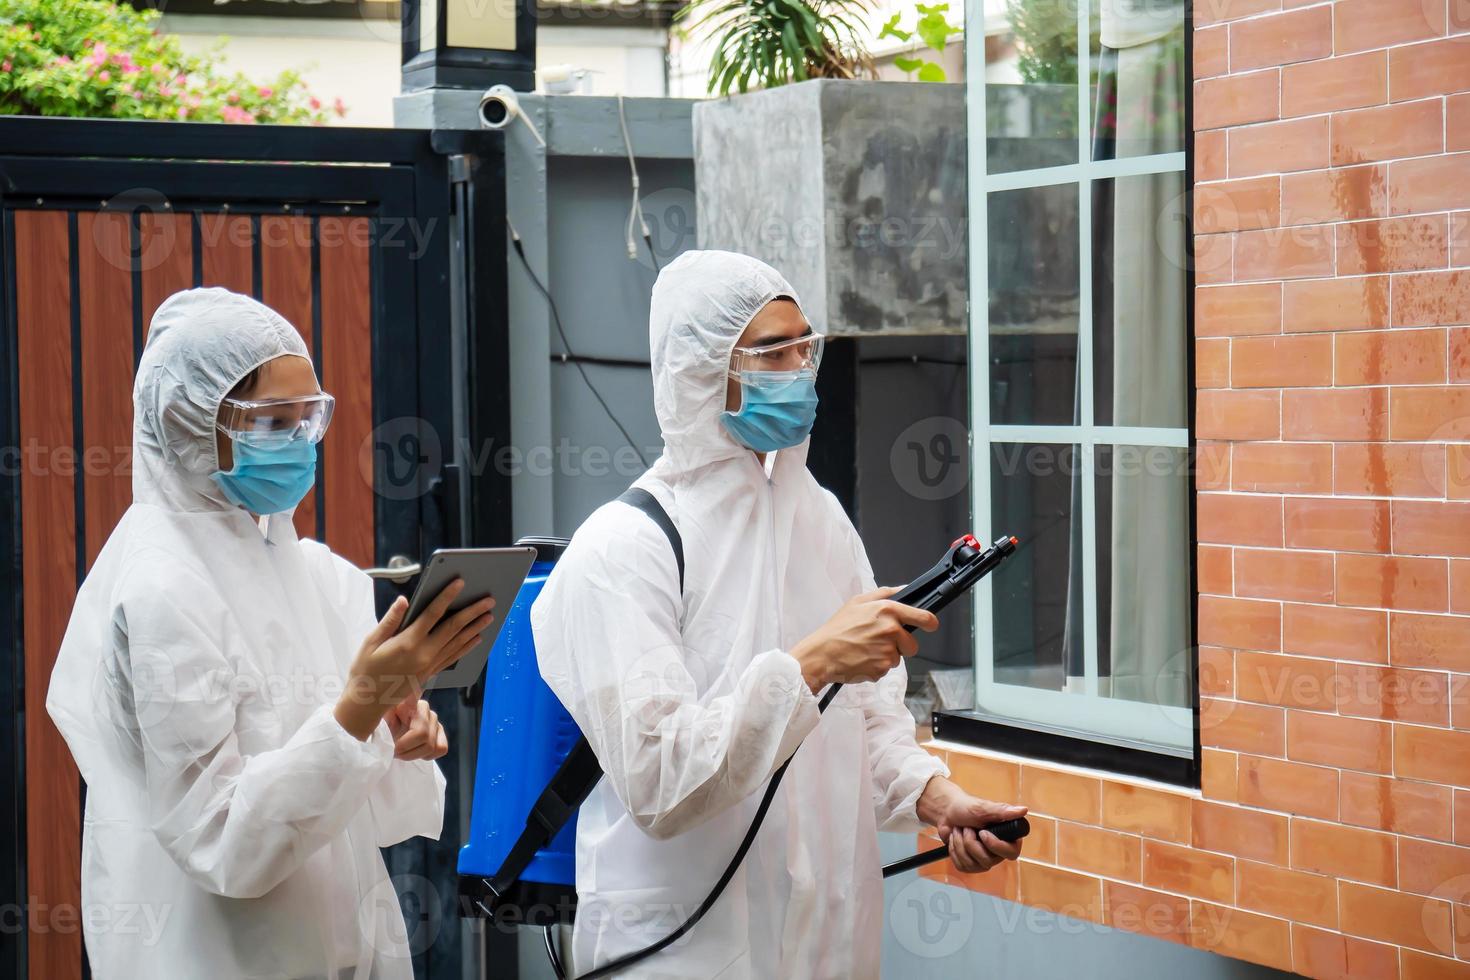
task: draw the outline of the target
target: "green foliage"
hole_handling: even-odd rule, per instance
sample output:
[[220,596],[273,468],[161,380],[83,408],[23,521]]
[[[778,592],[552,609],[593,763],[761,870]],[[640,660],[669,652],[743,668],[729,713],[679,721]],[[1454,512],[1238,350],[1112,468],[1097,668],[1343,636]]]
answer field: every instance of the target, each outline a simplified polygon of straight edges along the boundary
[[346,112],[339,98],[331,111],[310,93],[297,73],[290,70],[263,84],[216,68],[214,59],[186,55],[176,39],[156,32],[159,13],[105,0],[0,0],[0,114],[15,114],[235,122],[321,124],[334,112]]
[[676,15],[693,22],[687,26],[691,34],[703,29],[718,37],[710,69],[708,90],[726,96],[733,90],[744,92],[753,87],[768,88],[813,78],[853,78],[874,75],[871,58],[862,43],[861,17],[869,8],[869,0],[693,0]]
[[[1007,0],[1008,17],[1015,36],[1018,53],[1018,71],[1025,84],[1046,83],[1073,84],[1077,82],[1078,52],[1077,48],[1078,32],[1077,10],[1075,5],[1054,0]],[[1098,17],[1092,19],[1095,49]]]
[[[929,5],[920,3],[916,5],[918,20],[913,32],[899,27],[903,14],[895,13],[883,26],[878,35],[879,39],[892,36],[902,42],[908,42],[916,36],[927,46],[937,52],[943,53],[951,36],[963,30],[960,26],[949,23],[946,16],[949,7],[948,3]],[[940,63],[917,57],[896,56],[894,62],[896,67],[912,76],[916,71],[919,82],[942,82],[946,80],[946,72]]]

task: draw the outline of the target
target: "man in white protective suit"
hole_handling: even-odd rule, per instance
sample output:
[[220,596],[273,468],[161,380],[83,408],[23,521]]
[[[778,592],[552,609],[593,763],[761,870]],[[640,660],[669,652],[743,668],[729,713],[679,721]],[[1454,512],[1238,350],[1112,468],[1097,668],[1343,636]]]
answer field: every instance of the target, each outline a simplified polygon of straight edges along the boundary
[[490,599],[445,614],[462,584],[451,584],[413,624],[400,630],[408,604],[401,596],[377,623],[369,577],[318,543],[297,538],[291,512],[315,482],[316,448],[331,418],[332,397],[320,390],[302,336],[277,313],[249,298],[214,288],[183,291],[164,301],[153,318],[134,384],[133,499],[81,585],[48,690],[47,707],[87,782],[81,873],[82,918],[93,977],[126,980],[273,978],[412,980],[404,921],[378,849],[417,835],[439,837],[446,782],[433,761],[448,750],[442,727],[420,694],[424,680],[472,647],[490,621]]
[[[686,563],[683,591],[669,539],[650,517],[620,500],[599,507],[578,530],[530,614],[541,673],[585,733],[606,774],[580,810],[576,854],[578,907],[570,960],[581,975],[664,938],[698,907],[730,861],[773,771],[795,754],[754,844],[717,904],[688,934],[619,976],[701,978],[876,978],[884,914],[877,831],[937,827],[957,868],[972,873],[1019,855],[1021,847],[974,828],[1025,814],[1025,808],[976,799],[950,781],[945,764],[916,745],[914,720],[904,706],[905,657],[918,649],[905,624],[933,632],[935,615],[886,600],[896,589],[877,589],[862,543],[836,499],[817,484],[805,466],[821,346],[786,279],[757,259],[724,251],[685,252],[661,272],[652,294],[650,329],[654,403],[666,451],[635,483],[662,504],[682,540]],[[835,680],[848,683],[820,715],[818,693]]]

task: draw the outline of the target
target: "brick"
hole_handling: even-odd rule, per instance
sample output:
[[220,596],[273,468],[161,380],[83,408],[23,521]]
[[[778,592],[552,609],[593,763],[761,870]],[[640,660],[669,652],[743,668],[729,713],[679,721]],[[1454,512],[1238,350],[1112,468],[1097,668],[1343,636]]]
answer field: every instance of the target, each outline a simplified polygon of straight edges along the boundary
[[1232,73],[1330,57],[1333,52],[1332,10],[1329,6],[1320,5],[1237,22],[1230,26],[1230,65]]
[[[1464,882],[1470,880],[1470,849],[1452,844],[1420,840],[1410,837],[1399,841],[1399,886],[1401,890],[1439,897],[1448,897],[1452,889],[1456,891],[1455,900],[1462,902],[1469,898]],[[1452,883],[1452,878],[1462,880]]]
[[1463,440],[1470,439],[1470,386],[1444,387],[1426,387],[1395,388],[1391,389],[1390,404],[1391,417],[1390,437],[1397,440]]
[[1198,591],[1203,594],[1224,595],[1234,595],[1233,582],[1232,551],[1230,547],[1202,545],[1197,548],[1197,562],[1196,566]]
[[[1331,115],[1331,165],[1337,166],[1437,153],[1444,149],[1444,117],[1441,100],[1429,100],[1338,112]],[[1356,0],[1342,0],[1350,4]]]
[[1449,217],[1450,222],[1449,263],[1450,267],[1461,267],[1470,266],[1470,211],[1453,212]]
[[1201,800],[1194,800],[1192,812],[1193,846],[1198,849],[1232,854],[1238,857],[1285,866],[1288,861],[1288,822],[1286,816]]
[[1315,387],[1332,384],[1332,337],[1325,335],[1244,337],[1233,340],[1231,355],[1232,384],[1237,388]]
[[1209,596],[1202,596],[1199,601],[1199,620],[1198,629],[1200,642],[1242,649],[1276,651],[1280,649],[1281,609],[1278,603]]
[[1292,117],[1381,104],[1387,101],[1387,59],[1384,52],[1379,51],[1290,65],[1282,70],[1281,81],[1280,113],[1282,117]]
[[1195,185],[1195,233],[1210,233],[1274,227],[1280,223],[1281,211],[1281,177],[1273,175],[1262,177]]
[[1238,909],[1213,906],[1203,902],[1193,902],[1191,906],[1191,934],[1193,945],[1198,948],[1282,970],[1291,969],[1291,946],[1289,924],[1286,920],[1257,914]]
[[1237,796],[1240,803],[1286,813],[1309,816],[1335,821],[1338,816],[1338,770],[1306,765],[1280,760],[1241,755],[1238,764]]
[[998,800],[1015,800],[1020,797],[1019,786],[1020,768],[1018,763],[969,753],[957,750],[948,754],[947,762],[951,770],[951,779],[968,792],[983,799]]
[[1470,89],[1470,46],[1464,37],[1437,40],[1426,43],[1397,47],[1389,50],[1389,91],[1391,100],[1395,102],[1449,94]]
[[1445,730],[1401,724],[1395,727],[1394,750],[1394,773],[1400,777],[1459,786],[1470,786],[1470,732]]
[[1330,275],[1334,272],[1334,233],[1330,225],[1304,225],[1242,232],[1234,237],[1234,278],[1238,281],[1306,278]]
[[1341,663],[1337,665],[1338,712],[1342,715],[1432,725],[1449,725],[1449,696],[1446,676],[1439,672],[1373,665]]
[[[1388,164],[1377,164],[1281,175],[1281,221],[1285,226],[1384,217],[1387,213],[1388,181]],[[1386,283],[1383,296],[1386,305]]]
[[1200,79],[1226,74],[1229,70],[1228,47],[1228,26],[1222,25],[1195,31],[1193,37],[1193,78]]
[[1453,671],[1470,672],[1470,618],[1459,616],[1442,616],[1393,613],[1391,617],[1390,634],[1391,660],[1395,665]]
[[1183,794],[1166,792],[1129,783],[1107,782],[1103,784],[1102,803],[1102,825],[1111,829],[1179,843],[1188,843],[1190,839],[1190,798]]
[[1470,791],[1456,788],[1454,792],[1454,839],[1457,844],[1463,845],[1470,845]]
[[1031,828],[1024,845],[1026,856],[1032,859],[1049,863],[1056,863],[1058,824],[1059,820],[1029,812],[1027,818]]
[[1234,859],[1227,855],[1207,853],[1189,848],[1147,839],[1143,845],[1143,885],[1228,904],[1233,900],[1234,880]]
[[1180,896],[1109,880],[1103,880],[1104,922],[1109,926],[1135,933],[1178,943],[1187,943],[1189,931],[1189,900]]
[[1317,657],[1383,663],[1388,662],[1388,614],[1376,610],[1352,609],[1328,606],[1288,604],[1283,605],[1283,648],[1285,652]]
[[1294,922],[1292,928],[1293,967],[1296,972],[1307,976],[1343,980],[1393,980],[1398,976],[1398,947],[1369,941]]
[[1282,709],[1249,703],[1201,697],[1199,713],[1200,737],[1203,746],[1230,750],[1258,755],[1279,756],[1284,754],[1284,714]]
[[1228,283],[1233,280],[1233,233],[1210,235],[1200,234],[1195,236],[1192,259],[1198,286]]
[[1382,553],[1389,550],[1390,507],[1387,501],[1332,498],[1284,498],[1283,505],[1286,546],[1292,548]]
[[1327,711],[1334,710],[1335,669],[1333,662],[1293,656],[1240,651],[1235,659],[1235,696],[1241,700],[1278,706]]
[[1341,276],[1389,272],[1416,271],[1443,268],[1448,265],[1448,220],[1442,215],[1413,216],[1345,223],[1336,226],[1337,271]]
[[[1256,73],[1208,78],[1197,81],[1194,87],[1195,127],[1201,131],[1277,119],[1278,114],[1279,92],[1279,72],[1273,69]],[[1200,230],[1216,230],[1204,226]]]
[[1264,123],[1231,129],[1228,142],[1228,174],[1232,177],[1321,169],[1330,165],[1328,115],[1308,118]]
[[1448,569],[1444,559],[1349,554],[1338,555],[1336,588],[1337,602],[1342,605],[1367,606],[1414,611],[1443,612],[1447,607],[1448,585]]
[[1197,497],[1197,528],[1200,542],[1271,547],[1281,547],[1283,543],[1283,519],[1281,498],[1273,496],[1258,496],[1238,494],[1204,493]]
[[1337,921],[1337,882],[1332,878],[1239,859],[1236,864],[1236,900],[1239,907],[1280,917],[1335,928]]
[[1328,603],[1333,601],[1334,579],[1334,563],[1332,554],[1313,552],[1299,552],[1241,548],[1236,550],[1234,576],[1236,594],[1240,597]]
[[1388,389],[1361,387],[1284,392],[1282,404],[1282,438],[1297,440],[1366,441],[1386,439],[1389,425],[1388,415],[1389,399]]
[[1057,841],[1057,863],[1067,867],[1132,882],[1139,882],[1141,874],[1141,837],[1068,822],[1060,822]]
[[1335,53],[1340,55],[1439,36],[1445,33],[1444,6],[1418,3],[1414,0],[1341,0],[1335,5]]
[[1397,879],[1397,862],[1396,838],[1391,835],[1353,827],[1295,817],[1291,829],[1291,868],[1314,872],[1393,887]]
[[1470,93],[1449,97],[1446,101],[1446,151],[1452,152],[1470,150]]
[[1236,336],[1248,334],[1275,334],[1280,332],[1282,320],[1282,290],[1279,282],[1262,284],[1224,285],[1196,289],[1196,328],[1199,336]]
[[1335,447],[1334,469],[1334,489],[1338,494],[1386,496],[1441,496],[1445,494],[1446,450],[1443,445],[1339,444]]
[[1082,822],[1096,824],[1099,818],[1101,789],[1099,779],[1023,764],[1021,768],[1021,784],[1018,802],[1047,815]]
[[[1470,206],[1470,153],[1453,154],[1395,161],[1388,165],[1388,191],[1387,200],[1389,212],[1396,215],[1451,210]],[[1457,40],[1458,45],[1470,53],[1470,44]]]
[[1470,613],[1470,561],[1451,561],[1450,603],[1451,611],[1457,613]]
[[1453,950],[1453,941],[1450,904],[1388,889],[1346,882],[1340,884],[1339,901],[1340,925],[1343,932],[1399,945],[1443,953]]
[[1294,761],[1386,774],[1392,771],[1391,730],[1387,723],[1365,719],[1343,717],[1313,712],[1287,710],[1287,757]]
[[1196,400],[1196,433],[1199,438],[1227,440],[1274,440],[1281,436],[1281,394],[1276,391],[1226,390],[1205,390],[1198,392]]
[[1287,333],[1332,330],[1374,329],[1387,326],[1389,318],[1389,277],[1379,276],[1284,282],[1282,326]]
[[[958,871],[949,860],[941,860],[921,867],[919,873],[923,876],[942,883],[1013,902],[1019,900],[1019,885],[1018,862],[1006,861],[983,873],[966,873]],[[918,837],[917,850],[927,850],[935,846],[935,840],[921,833]]]
[[1448,698],[1451,714],[1450,726],[1463,730],[1470,730],[1470,674],[1450,674],[1448,681]]
[[1200,182],[1224,179],[1227,175],[1227,133],[1223,130],[1199,132],[1195,138],[1195,179]]
[[1202,0],[1194,9],[1195,24],[1200,27],[1250,16],[1267,11],[1281,9],[1281,0]]
[[1207,748],[1202,750],[1201,769],[1201,790],[1203,798],[1207,799],[1234,802],[1236,798],[1237,766],[1237,753]]
[[1394,277],[1392,285],[1392,326],[1424,326],[1457,325],[1470,323],[1470,270],[1417,273]]
[[1234,446],[1231,459],[1231,487],[1236,491],[1278,493],[1330,493],[1332,489],[1332,446],[1318,443],[1246,443]]
[[1195,341],[1195,386],[1200,389],[1229,388],[1229,340],[1225,338],[1215,339],[1200,338]]
[[1022,860],[1019,867],[1020,899],[1023,904],[1079,919],[1098,922],[1102,922],[1102,886],[1099,878]]
[[1195,489],[1199,491],[1227,491],[1231,489],[1232,473],[1232,443],[1206,441],[1201,439],[1196,446],[1196,454]]
[[1455,960],[1406,948],[1400,948],[1401,980],[1470,980],[1470,963]]
[[1451,789],[1433,784],[1347,771],[1342,771],[1340,781],[1340,818],[1343,823],[1383,831],[1449,840],[1451,835],[1452,821]]
[[1470,503],[1399,500],[1392,503],[1392,524],[1394,549],[1396,553],[1414,555],[1439,555],[1457,557],[1470,557]]
[[1447,366],[1449,380],[1453,382],[1470,382],[1470,328],[1453,328],[1448,331],[1448,362]]
[[1446,333],[1439,329],[1372,331],[1342,334],[1334,338],[1334,381],[1339,386],[1362,385],[1443,383],[1446,379]]

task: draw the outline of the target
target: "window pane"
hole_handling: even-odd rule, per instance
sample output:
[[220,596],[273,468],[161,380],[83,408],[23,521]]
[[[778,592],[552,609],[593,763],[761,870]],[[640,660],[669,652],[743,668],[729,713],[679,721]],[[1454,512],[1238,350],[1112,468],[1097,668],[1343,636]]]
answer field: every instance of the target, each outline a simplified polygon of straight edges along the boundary
[[1074,549],[1080,549],[1081,504],[1075,493],[1079,455],[1075,445],[1057,444],[1008,443],[991,445],[991,513],[993,534],[1012,534],[1020,539],[1020,548],[993,573],[992,627],[995,682],[1060,691],[1065,687],[1069,665],[1081,664],[1081,582],[1072,578],[1070,570],[1080,566],[1080,553],[1074,563]]
[[1187,450],[1178,447],[1098,446],[1094,454],[1097,516],[1098,667],[1099,693],[1119,699],[1179,707],[1190,706],[1193,685],[1190,640],[1189,528],[1188,511],[1190,479]]
[[1078,190],[1074,183],[991,193],[988,197],[988,260],[991,423],[996,424],[1072,424],[1076,419],[1076,379],[1079,308]]
[[[1077,6],[1060,0],[991,0],[985,4],[987,19],[985,38],[985,79],[987,154],[987,173],[1002,173],[1078,162],[1077,84]],[[1001,20],[999,26],[990,27],[992,19]]]
[[1187,424],[1187,364],[1188,330],[1186,303],[1184,174],[1173,172],[1094,181],[1092,185],[1094,420],[1100,425],[1184,428]]
[[1109,159],[1183,151],[1184,147],[1183,106],[1186,73],[1184,58],[1184,6],[1182,0],[1106,0],[1095,14],[1098,24],[1099,53],[1092,74],[1095,80],[1092,138],[1094,159]]

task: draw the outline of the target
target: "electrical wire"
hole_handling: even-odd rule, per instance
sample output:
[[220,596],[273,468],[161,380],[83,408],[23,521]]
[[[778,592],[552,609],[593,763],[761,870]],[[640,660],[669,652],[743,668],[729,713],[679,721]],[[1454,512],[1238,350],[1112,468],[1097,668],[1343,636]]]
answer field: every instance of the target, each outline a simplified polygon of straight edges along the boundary
[[631,173],[632,193],[631,208],[625,228],[625,241],[629,259],[637,259],[637,249],[634,240],[634,229],[635,221],[641,230],[641,235],[648,248],[649,254],[656,273],[661,272],[661,268],[654,250],[650,230],[642,213],[640,194],[640,180],[625,115],[623,95],[619,92],[617,99],[620,125]]
[[554,923],[543,927],[545,948],[556,978],[565,978],[564,968],[553,939],[553,930],[557,928]]
[[637,455],[646,468],[650,462],[592,382],[580,360],[575,360],[554,299],[546,286],[535,272],[526,256],[520,236],[507,215],[506,224],[511,236],[513,249],[519,257],[526,272],[538,290],[547,301],[554,323],[570,362],[576,367],[587,387],[607,415],[622,435],[628,445]]

